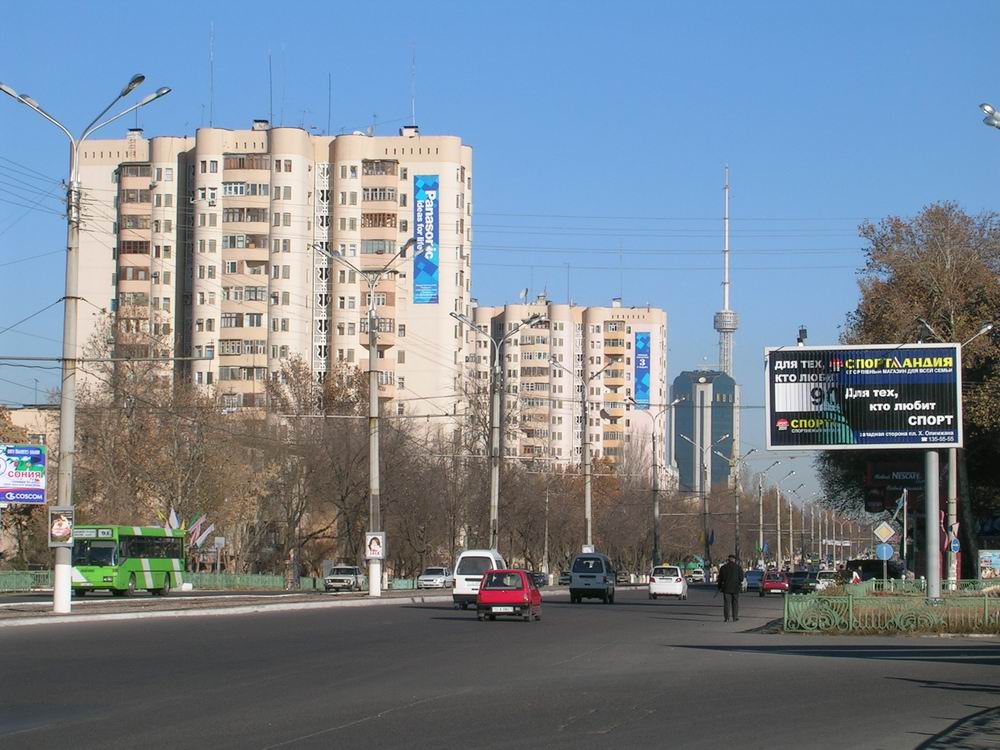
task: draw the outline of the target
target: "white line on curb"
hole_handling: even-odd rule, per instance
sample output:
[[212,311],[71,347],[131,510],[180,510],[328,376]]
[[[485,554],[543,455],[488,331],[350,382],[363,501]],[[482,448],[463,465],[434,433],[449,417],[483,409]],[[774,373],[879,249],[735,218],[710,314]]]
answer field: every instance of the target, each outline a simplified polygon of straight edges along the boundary
[[[264,603],[229,607],[197,608],[186,610],[151,610],[136,612],[35,617],[0,619],[0,628],[52,624],[116,621],[156,618],[172,618],[206,616],[230,616],[272,612],[309,610],[342,607],[360,607],[430,603],[447,603],[450,597],[439,595],[423,595],[421,596],[366,599],[337,600],[313,602],[295,602],[271,604]],[[547,596],[556,596],[569,592],[556,591],[547,593]]]

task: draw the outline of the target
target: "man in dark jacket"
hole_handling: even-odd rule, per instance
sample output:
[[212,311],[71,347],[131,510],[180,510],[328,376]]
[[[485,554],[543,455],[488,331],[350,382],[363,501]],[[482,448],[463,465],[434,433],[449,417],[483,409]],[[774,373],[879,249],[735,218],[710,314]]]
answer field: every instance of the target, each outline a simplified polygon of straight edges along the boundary
[[738,600],[744,577],[743,571],[737,563],[734,555],[730,555],[727,562],[721,567],[717,580],[717,589],[722,592],[724,600],[724,618],[727,623],[731,618],[735,621],[739,620],[738,611]]

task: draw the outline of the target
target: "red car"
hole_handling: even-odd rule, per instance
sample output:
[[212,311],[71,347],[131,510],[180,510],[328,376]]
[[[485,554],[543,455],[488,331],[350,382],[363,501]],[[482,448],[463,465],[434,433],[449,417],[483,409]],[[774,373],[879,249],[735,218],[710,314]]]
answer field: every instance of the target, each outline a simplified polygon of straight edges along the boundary
[[477,614],[480,621],[486,619],[495,620],[497,616],[521,617],[524,621],[541,620],[541,593],[535,584],[530,573],[517,569],[488,570],[484,573],[477,597]]
[[787,573],[776,571],[767,571],[762,578],[759,591],[759,596],[762,597],[769,593],[775,593],[788,594],[790,586],[790,578]]

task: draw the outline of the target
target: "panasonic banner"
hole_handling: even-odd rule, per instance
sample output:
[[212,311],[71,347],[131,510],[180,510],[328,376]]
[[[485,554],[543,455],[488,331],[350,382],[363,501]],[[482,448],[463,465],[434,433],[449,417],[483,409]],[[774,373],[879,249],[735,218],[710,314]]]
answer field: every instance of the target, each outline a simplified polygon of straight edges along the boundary
[[766,409],[767,413],[767,449],[937,448],[962,447],[961,350],[957,344],[907,344],[901,345],[814,347],[778,347],[765,350]]
[[435,304],[439,302],[439,175],[414,175],[414,239],[413,304]]
[[651,334],[647,332],[636,332],[635,337],[634,394],[634,398],[637,408],[648,409],[650,401],[650,348]]

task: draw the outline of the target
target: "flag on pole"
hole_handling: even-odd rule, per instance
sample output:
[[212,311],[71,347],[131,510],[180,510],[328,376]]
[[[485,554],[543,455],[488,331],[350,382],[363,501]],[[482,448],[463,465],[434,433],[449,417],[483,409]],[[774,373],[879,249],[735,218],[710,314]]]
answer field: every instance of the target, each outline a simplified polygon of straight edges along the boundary
[[203,514],[199,514],[192,522],[188,529],[188,542],[192,544],[197,537],[201,528],[207,517]]
[[180,528],[180,521],[175,510],[171,507],[168,518],[170,529],[175,530]]
[[210,524],[204,531],[197,539],[194,543],[194,547],[200,547],[207,537],[213,532],[215,528],[214,524]]

